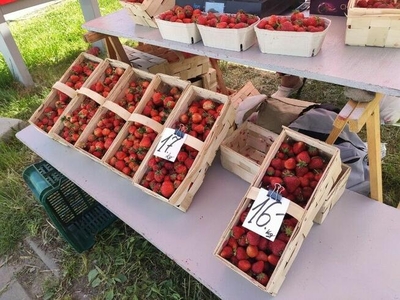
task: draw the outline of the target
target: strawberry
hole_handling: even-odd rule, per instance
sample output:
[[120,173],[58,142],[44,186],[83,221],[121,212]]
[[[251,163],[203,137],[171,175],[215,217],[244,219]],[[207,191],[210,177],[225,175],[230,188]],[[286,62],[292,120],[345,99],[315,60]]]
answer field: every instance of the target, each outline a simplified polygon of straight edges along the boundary
[[324,165],[324,160],[319,156],[313,156],[310,160],[309,164],[309,168],[312,169],[322,169]]
[[318,148],[312,146],[308,146],[308,149],[307,150],[310,156],[310,157],[319,155],[319,151]]
[[277,185],[282,185],[283,183],[283,179],[279,177],[270,177],[270,184],[273,188],[274,187]]
[[259,244],[261,237],[260,235],[252,231],[248,231],[246,234],[247,241],[249,245],[252,245],[257,246]]
[[300,186],[303,187],[311,186],[310,185],[310,180],[306,177],[302,176],[304,177],[299,177],[300,182]]
[[238,268],[244,272],[248,272],[251,268],[251,263],[246,259],[242,260],[239,260],[238,263]]
[[269,246],[269,248],[272,253],[273,254],[279,256],[282,254],[286,246],[286,243],[278,239],[276,239],[272,242],[273,241],[270,241]]
[[283,142],[279,148],[279,151],[284,153],[286,154],[290,152],[291,150],[292,152],[292,146],[291,148],[290,144]]
[[228,240],[227,246],[228,244],[235,252],[238,246],[237,240],[232,237],[231,236]]
[[268,260],[269,264],[273,265],[271,266],[276,266],[278,262],[280,257],[274,254],[270,254],[269,256],[268,254]]
[[306,150],[306,145],[305,143],[301,141],[298,141],[294,143],[292,147],[293,153],[296,155],[300,153],[301,152]]
[[243,223],[244,222],[246,217],[247,217],[248,211],[248,210],[246,210],[242,212],[240,216],[240,222]]
[[238,245],[243,246],[241,247],[247,246],[247,241],[246,236],[244,233],[243,235],[238,238],[240,239],[237,239],[237,241]]
[[253,273],[258,274],[262,273],[264,269],[265,263],[264,261],[260,260],[252,264],[251,269]]
[[238,259],[239,260],[248,259],[248,254],[247,256],[246,249],[243,247],[239,246],[236,250],[235,255]]
[[295,168],[295,173],[297,177],[301,177],[308,173],[309,172],[309,168],[304,164],[302,163],[298,163]]
[[259,251],[257,256],[254,258],[258,261],[261,261],[268,262],[268,255],[263,251]]
[[246,254],[251,258],[255,258],[258,254],[259,250],[257,246],[253,245],[248,245],[246,248]]
[[313,189],[311,187],[307,186],[305,187],[303,187],[302,192],[304,200],[306,200],[310,199],[311,196],[313,192]]
[[231,231],[230,235],[236,239],[238,239],[245,233],[245,229],[243,227],[239,226],[233,226],[231,230]]
[[256,279],[259,283],[265,286],[268,283],[269,279],[268,275],[267,275],[264,273],[259,273],[258,275],[257,273]]
[[275,169],[271,166],[269,166],[266,171],[266,174],[270,176],[273,176],[275,172]]
[[260,242],[259,240],[258,246],[259,250],[263,250],[263,251],[267,249],[268,247],[269,240],[263,237],[260,237]]
[[293,193],[300,185],[300,181],[298,177],[294,176],[287,176],[285,177],[284,177],[283,181],[285,184],[286,189],[289,193]]
[[271,165],[274,169],[279,170],[283,170],[284,168],[284,163],[282,159],[278,158],[274,158],[271,160],[270,167]]
[[308,151],[303,151],[301,152],[296,155],[296,159],[298,163],[300,163],[304,165],[308,164],[310,161],[310,157],[308,153]]
[[284,168],[289,169],[287,170],[292,170],[296,168],[296,163],[297,163],[295,158],[293,157],[292,157],[288,158],[288,159],[284,161]]
[[279,232],[276,238],[277,239],[278,239],[286,243],[288,243],[288,242],[290,238],[291,237],[287,236],[284,232]]
[[174,185],[171,181],[164,181],[161,185],[160,192],[164,197],[168,198],[173,194],[175,190]]
[[223,247],[223,248],[220,253],[220,256],[226,259],[230,259],[233,255],[233,251],[232,247],[228,246],[227,246]]

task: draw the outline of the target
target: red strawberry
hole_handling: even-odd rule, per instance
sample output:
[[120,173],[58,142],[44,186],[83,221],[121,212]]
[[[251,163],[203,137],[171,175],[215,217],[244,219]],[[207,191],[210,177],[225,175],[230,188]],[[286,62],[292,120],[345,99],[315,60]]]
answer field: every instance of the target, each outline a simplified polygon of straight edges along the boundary
[[261,237],[260,235],[252,231],[248,231],[246,234],[247,241],[249,245],[252,245],[257,246],[259,244]]
[[245,232],[245,229],[243,227],[239,226],[233,226],[233,228],[231,230],[231,236],[235,238],[235,239],[239,239]]
[[307,187],[303,187],[302,192],[304,200],[309,200],[313,192],[313,189],[311,187],[305,186]]
[[237,240],[232,237],[231,236],[228,240],[227,246],[228,244],[235,252],[238,246]]
[[286,246],[286,243],[278,239],[276,239],[272,242],[271,240],[269,244],[269,249],[271,250],[272,254],[279,256],[281,256]]
[[291,237],[287,236],[284,232],[279,232],[276,238],[277,239],[278,239],[286,243],[288,243],[288,242],[290,238]]
[[296,176],[287,176],[285,177],[284,177],[283,181],[285,184],[286,189],[289,193],[293,193],[300,185],[300,181],[298,177]]
[[259,283],[263,285],[267,285],[267,284],[269,280],[268,274],[267,276],[265,273],[261,273],[257,275],[256,278],[256,279]]
[[302,176],[304,177],[299,177],[300,183],[301,186],[304,187],[310,186],[310,180],[306,177]]
[[262,273],[264,269],[265,263],[264,261],[260,260],[252,264],[251,269],[253,273],[258,274]]
[[246,249],[243,247],[239,246],[236,250],[235,256],[240,260],[248,259],[248,254],[247,256]]
[[270,177],[270,185],[273,187],[275,187],[275,185],[282,185],[283,183],[283,179],[279,177]]
[[324,160],[319,156],[313,156],[310,160],[309,164],[309,168],[312,169],[322,169],[324,166]]
[[226,259],[230,259],[233,255],[233,251],[232,247],[228,246],[227,246],[223,247],[223,248],[220,253],[220,256]]
[[319,155],[319,151],[318,148],[312,146],[308,146],[308,149],[307,150],[310,156],[310,157]]
[[246,248],[246,254],[251,258],[255,258],[258,254],[259,251],[257,246],[253,245],[248,245]]
[[284,153],[286,154],[290,152],[291,150],[292,152],[292,146],[291,148],[290,144],[283,142],[280,147],[279,150],[279,151]]
[[289,170],[292,170],[296,168],[296,163],[297,163],[295,158],[293,157],[291,157],[284,161],[284,167]]
[[244,222],[246,217],[247,217],[248,211],[248,210],[246,210],[242,212],[240,216],[240,222],[243,223]]
[[271,165],[274,169],[279,170],[283,170],[284,168],[284,163],[282,159],[278,158],[274,158],[271,160],[270,167]]
[[301,141],[298,141],[294,143],[292,147],[293,153],[296,155],[303,151],[305,151],[307,147],[305,143]]
[[307,151],[303,151],[301,152],[296,155],[296,159],[298,163],[300,163],[304,165],[308,164],[310,161],[310,157]]
[[251,263],[246,259],[242,260],[239,260],[238,263],[238,268],[244,272],[248,272],[251,268]]
[[270,176],[273,176],[275,172],[275,169],[271,166],[269,166],[266,171],[266,174]]
[[268,262],[268,255],[263,251],[259,251],[257,256],[254,258],[259,261],[261,261],[259,260],[266,262]]
[[268,247],[269,240],[265,238],[260,236],[260,240],[258,244],[258,246],[259,250],[263,250],[263,251],[267,249]]
[[160,191],[163,196],[167,198],[168,198],[174,193],[175,189],[174,184],[170,181],[164,181],[161,186]]
[[272,266],[276,266],[278,262],[280,257],[276,255],[272,254],[271,254],[269,255],[268,256],[268,261]]

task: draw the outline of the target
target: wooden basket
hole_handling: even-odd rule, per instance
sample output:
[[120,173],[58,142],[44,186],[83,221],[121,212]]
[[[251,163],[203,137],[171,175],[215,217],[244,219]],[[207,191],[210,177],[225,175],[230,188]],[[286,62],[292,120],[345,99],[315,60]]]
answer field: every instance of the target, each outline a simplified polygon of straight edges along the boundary
[[156,22],[154,21],[154,17],[159,14],[172,8],[175,4],[175,0],[145,0],[141,3],[134,3],[126,1],[121,0],[120,3],[122,6],[126,8],[134,22],[139,25],[151,27],[156,28],[158,27]]
[[[341,165],[339,151],[337,148],[284,127],[281,133],[272,145],[269,151],[261,165],[259,174],[249,188],[247,192],[222,235],[214,252],[215,256],[228,267],[266,292],[272,295],[277,294],[288,272],[298,253],[302,244],[307,236],[313,225],[313,221],[318,212],[323,204],[325,199],[331,190],[341,171]],[[241,214],[251,205],[258,195],[264,175],[271,161],[274,157],[283,141],[285,141],[288,137],[294,140],[304,142],[319,149],[329,160],[328,164],[313,193],[303,208],[295,203],[291,201],[287,213],[298,221],[276,266],[269,275],[269,282],[264,286],[248,274],[242,271],[234,264],[220,256],[221,250],[227,243],[233,226],[239,224]]]
[[[185,144],[190,146],[198,151],[197,155],[185,178],[169,199],[166,198],[161,195],[143,187],[140,183],[148,168],[147,166],[148,162],[153,155],[148,156],[143,162],[143,164],[133,178],[134,185],[152,196],[177,208],[182,211],[186,212],[192,202],[194,195],[200,187],[204,179],[207,169],[211,164],[215,156],[220,144],[228,132],[230,128],[234,123],[234,113],[227,96],[194,86],[190,86],[185,92],[180,103],[169,120],[165,123],[165,128],[174,128],[179,116],[186,111],[192,102],[201,98],[207,98],[217,102],[225,104],[204,143],[198,139],[191,136],[187,137]],[[155,143],[157,144],[161,136],[159,136]]]
[[[79,112],[82,108],[82,104],[86,102],[91,102],[93,105],[93,109],[92,113],[87,115],[87,117],[80,119],[86,121],[86,124],[89,124],[91,119],[92,119],[97,111],[104,102],[106,100],[102,97],[97,97],[91,98],[83,94],[78,93],[78,94],[71,102],[51,129],[48,134],[52,138],[57,141],[66,146],[72,147],[76,142],[85,129],[80,126],[79,130],[77,133],[79,137],[75,139],[70,140],[62,136],[63,131],[65,126],[65,122],[68,121],[68,117],[74,115],[75,112]],[[96,92],[95,95],[100,96]]]
[[[74,145],[77,150],[88,156],[98,162],[100,161],[110,147],[121,130],[131,114],[127,111],[118,105],[111,101],[105,101],[103,105],[99,108]],[[95,140],[104,144],[98,151],[91,149],[90,145],[90,141],[96,133],[94,132],[98,127],[102,128],[106,126],[99,125],[99,123],[103,123],[104,120],[108,118],[107,114],[110,112],[113,113],[117,118],[120,124],[119,125],[113,124],[106,127],[112,131],[113,135],[106,136],[112,141],[111,145],[105,136],[100,136]],[[96,147],[95,143],[92,147]]]
[[147,44],[142,44],[138,46],[135,49],[143,52],[154,55],[167,60],[166,70],[165,74],[176,76],[184,80],[196,77],[207,73],[210,67],[209,58],[205,56],[200,56],[187,53],[179,51],[156,46],[151,45]]
[[241,102],[243,102],[247,97],[252,96],[259,95],[260,93],[254,86],[251,81],[249,81],[238,91],[231,96],[231,102],[234,108],[237,109],[237,108]]
[[348,3],[348,9],[346,26],[345,45],[364,46],[391,47],[400,48],[400,9],[380,8],[362,8],[356,7],[356,0],[350,0]]
[[244,180],[250,183],[254,181],[254,177],[259,173],[261,164],[274,141],[279,135],[250,122],[244,122],[243,124],[223,141],[220,148],[221,162],[222,166],[226,169],[242,178]]
[[167,69],[168,61],[165,59],[136,49],[125,45],[123,47],[127,55],[132,67],[155,74],[160,73],[167,74]]
[[217,82],[216,70],[212,68],[209,68],[208,72],[205,74],[198,76],[195,78],[190,79],[192,85],[204,88],[205,89],[210,90],[216,92],[217,90],[218,83]]
[[[77,95],[77,91],[83,86],[84,87],[88,86],[87,79],[91,77],[94,71],[103,61],[102,59],[90,54],[83,52],[78,56],[57,82],[55,82],[50,93],[43,102],[37,109],[28,121],[37,128],[49,133],[51,127],[55,124],[54,120],[60,117],[62,113],[67,107],[73,98]],[[51,118],[50,125],[46,120],[47,126],[39,125],[39,120],[42,125],[42,120],[45,116],[46,113],[49,116],[56,116]],[[71,75],[76,75],[74,79],[74,83],[71,79]],[[53,112],[48,112],[49,108],[52,108]],[[77,66],[80,69],[78,73],[76,68]]]
[[337,181],[334,184],[332,188],[324,202],[321,208],[314,219],[314,223],[322,224],[333,207],[341,197],[346,187],[346,185],[350,175],[351,169],[348,165],[342,164],[342,170]]

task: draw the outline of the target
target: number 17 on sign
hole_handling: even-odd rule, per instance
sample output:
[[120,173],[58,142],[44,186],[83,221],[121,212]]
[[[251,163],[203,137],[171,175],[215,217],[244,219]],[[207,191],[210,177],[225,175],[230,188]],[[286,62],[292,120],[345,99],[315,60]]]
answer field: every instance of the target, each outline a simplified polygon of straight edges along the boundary
[[243,223],[244,227],[274,242],[276,236],[278,233],[287,210],[290,203],[289,199],[285,198],[274,192],[261,188]]

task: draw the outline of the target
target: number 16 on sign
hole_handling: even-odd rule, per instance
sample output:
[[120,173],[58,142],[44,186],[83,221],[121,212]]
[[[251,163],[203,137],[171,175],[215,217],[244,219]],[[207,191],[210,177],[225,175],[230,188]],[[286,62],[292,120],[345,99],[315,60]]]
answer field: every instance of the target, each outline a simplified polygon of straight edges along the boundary
[[243,223],[243,226],[252,231],[274,242],[276,236],[278,233],[287,210],[290,203],[289,199],[285,198],[274,192],[261,188]]

